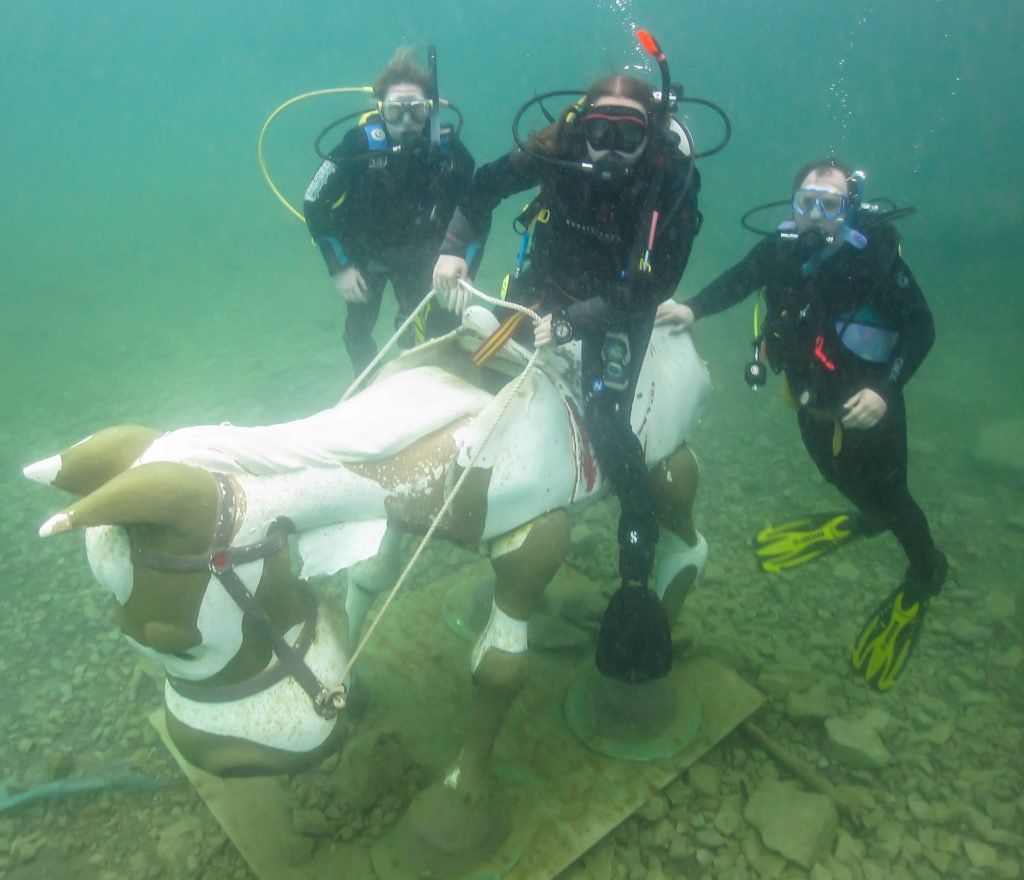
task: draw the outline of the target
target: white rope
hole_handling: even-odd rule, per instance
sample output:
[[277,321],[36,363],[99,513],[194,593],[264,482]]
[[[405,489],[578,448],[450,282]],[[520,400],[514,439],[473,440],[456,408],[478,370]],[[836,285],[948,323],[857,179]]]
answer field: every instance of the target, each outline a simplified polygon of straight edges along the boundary
[[495,298],[476,288],[464,279],[459,278],[459,286],[469,292],[474,296],[489,304],[525,314],[535,321],[540,321],[540,315],[527,307],[517,303]]
[[362,372],[355,379],[342,396],[341,402],[347,400],[361,385],[374,370],[406,330],[415,320],[435,296],[435,291],[431,290],[426,295]]
[[[370,363],[354,380],[341,398],[342,403],[348,399],[363,383],[373,372],[402,335],[436,295],[436,291],[431,289],[391,337]],[[493,297],[476,288],[464,279],[460,278],[458,284],[462,288],[481,300],[492,305],[525,314],[535,321],[540,320],[540,316],[532,310],[522,305]]]
[[[382,607],[363,635],[339,679],[339,684],[328,690],[329,697],[338,708],[343,708],[345,704],[344,698],[347,688],[343,682],[350,674],[381,620],[387,612],[405,580],[424,551],[483,452],[526,378],[541,353],[539,348],[533,352],[521,373],[502,392],[507,392],[505,401],[494,417],[474,456],[459,478],[413,554],[409,562],[388,594]],[[539,320],[537,313],[521,305],[494,298],[477,289],[461,278],[458,284],[476,297],[493,305],[524,313],[535,320]],[[353,384],[346,396],[362,381],[415,316],[434,295],[436,291],[431,291],[401,328],[396,333],[382,351]]]

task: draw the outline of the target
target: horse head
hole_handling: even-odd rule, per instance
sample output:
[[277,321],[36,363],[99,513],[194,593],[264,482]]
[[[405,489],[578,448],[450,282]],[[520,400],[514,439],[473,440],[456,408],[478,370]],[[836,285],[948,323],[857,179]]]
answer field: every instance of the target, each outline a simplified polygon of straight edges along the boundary
[[[180,751],[196,765],[221,775],[292,772],[334,749],[343,728],[318,699],[325,682],[338,683],[347,661],[347,636],[343,612],[318,600],[292,573],[287,536],[292,527],[285,518],[265,518],[255,527],[239,478],[176,462],[156,461],[131,465],[161,436],[147,429],[117,428],[98,433],[60,455],[25,468],[27,477],[86,495],[48,520],[39,531],[44,537],[74,530],[85,530],[87,555],[95,577],[115,597],[117,622],[126,640],[141,653],[161,664],[166,674],[165,703],[168,730]],[[267,715],[286,710],[294,721],[284,729]]]

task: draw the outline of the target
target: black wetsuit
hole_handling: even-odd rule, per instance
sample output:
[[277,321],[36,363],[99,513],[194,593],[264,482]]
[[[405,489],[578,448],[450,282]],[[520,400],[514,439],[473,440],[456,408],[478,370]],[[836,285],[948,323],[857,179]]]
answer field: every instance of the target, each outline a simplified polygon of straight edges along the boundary
[[[640,367],[646,352],[658,303],[671,297],[685,269],[700,220],[697,203],[700,180],[695,168],[687,181],[689,160],[673,147],[664,151],[649,151],[632,174],[619,183],[603,182],[594,174],[541,161],[517,151],[478,169],[469,199],[459,205],[442,252],[459,256],[489,223],[492,210],[505,197],[537,186],[541,187],[529,261],[509,292],[509,297],[544,314],[554,313],[568,321],[582,345],[582,384],[586,425],[601,467],[619,497],[622,509],[619,526],[620,572],[624,582],[646,586],[651,573],[658,529],[648,483],[643,449],[629,422]],[[602,352],[609,332],[628,338],[630,357],[620,389],[607,386]],[[651,208],[660,212],[649,273],[636,270],[648,237]],[[662,177],[653,205],[646,199]],[[532,328],[524,324],[532,344]]]
[[[899,251],[899,235],[891,225],[883,222],[867,227],[868,247],[859,251],[847,243],[808,274],[804,265],[824,248],[820,238],[779,233],[766,237],[743,259],[686,303],[698,319],[722,311],[763,287],[765,296],[764,349],[773,371],[784,373],[790,395],[798,408],[798,422],[803,442],[824,478],[838,488],[863,514],[862,526],[867,532],[891,529],[909,559],[908,599],[935,594],[942,583],[934,584],[938,556],[925,515],[910,494],[907,483],[907,429],[903,387],[923,361],[934,341],[934,321],[921,291]],[[877,392],[887,403],[886,414],[870,429],[843,429],[839,421],[844,403],[865,387]]]
[[[426,138],[398,153],[390,152],[386,131],[376,114],[366,124],[350,130],[320,168],[307,189],[304,205],[306,222],[332,277],[351,265],[359,270],[367,284],[366,303],[347,303],[345,344],[357,374],[374,358],[377,348],[372,336],[386,282],[390,279],[398,304],[395,327],[402,323],[430,290],[437,252],[456,206],[469,190],[475,162],[464,145],[447,133],[441,148],[431,153]],[[433,307],[420,331],[421,338],[440,335],[459,323],[446,309]],[[412,333],[401,341],[407,346],[412,340]]]

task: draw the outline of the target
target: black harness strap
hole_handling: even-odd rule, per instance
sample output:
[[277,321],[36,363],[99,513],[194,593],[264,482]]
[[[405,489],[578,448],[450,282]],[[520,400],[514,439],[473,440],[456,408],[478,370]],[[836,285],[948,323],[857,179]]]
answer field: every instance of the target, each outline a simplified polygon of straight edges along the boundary
[[234,570],[235,566],[270,556],[287,545],[287,536],[279,533],[240,547],[230,547],[236,509],[234,490],[228,477],[215,473],[219,492],[217,525],[210,555],[180,556],[132,548],[132,563],[157,570],[185,572],[207,570],[216,577],[242,611],[257,627],[276,655],[278,663],[244,682],[218,687],[204,687],[168,675],[169,684],[184,697],[201,702],[225,702],[256,694],[290,675],[313,700],[316,711],[325,718],[332,718],[337,711],[329,692],[303,660],[315,634],[317,603],[308,587],[301,593],[307,611],[302,630],[295,646],[289,645],[278,631],[262,606]]

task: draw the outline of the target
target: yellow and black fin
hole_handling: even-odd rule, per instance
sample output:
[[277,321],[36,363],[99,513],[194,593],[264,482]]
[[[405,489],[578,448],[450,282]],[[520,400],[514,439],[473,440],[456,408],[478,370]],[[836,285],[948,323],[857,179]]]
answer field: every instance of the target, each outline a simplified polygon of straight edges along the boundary
[[834,551],[855,538],[867,533],[859,527],[859,516],[847,513],[827,513],[807,517],[762,529],[754,538],[755,555],[762,570],[775,573],[797,566]]
[[904,669],[918,641],[929,600],[924,598],[909,603],[901,586],[883,601],[869,618],[855,641],[851,656],[851,665],[875,690],[884,691],[890,689]]

